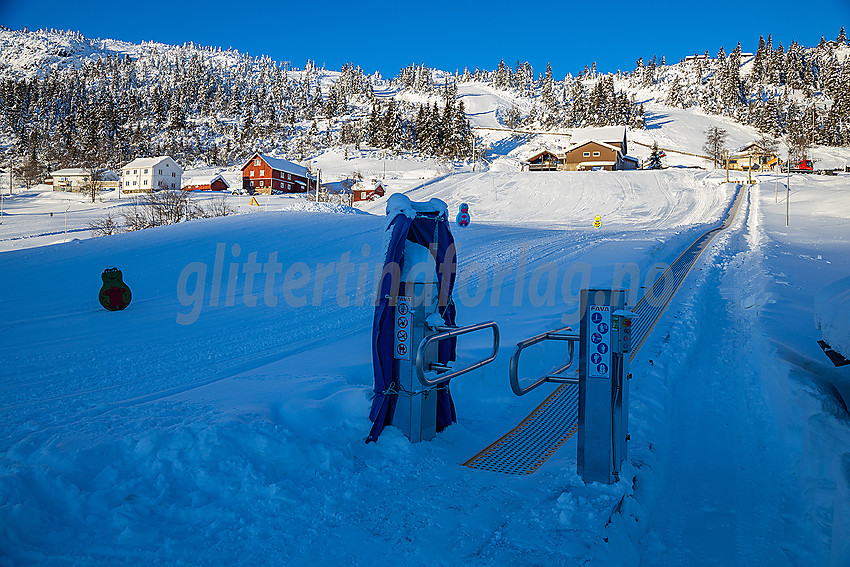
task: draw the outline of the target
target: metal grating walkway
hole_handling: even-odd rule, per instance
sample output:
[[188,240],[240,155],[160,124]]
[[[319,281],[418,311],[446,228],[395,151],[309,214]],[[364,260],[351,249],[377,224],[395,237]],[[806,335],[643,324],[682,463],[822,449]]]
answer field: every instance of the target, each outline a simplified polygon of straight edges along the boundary
[[[519,424],[509,432],[464,463],[467,467],[511,474],[532,474],[562,446],[578,429],[578,384],[562,384]],[[633,309],[639,315],[632,332],[634,346],[630,359],[634,358],[674,295],[697,260],[716,234],[729,227],[734,220],[745,191],[741,186],[723,222],[698,238],[669,266]]]
[[578,430],[578,384],[563,384],[545,400],[515,428],[465,463],[467,467],[512,474],[532,474]]

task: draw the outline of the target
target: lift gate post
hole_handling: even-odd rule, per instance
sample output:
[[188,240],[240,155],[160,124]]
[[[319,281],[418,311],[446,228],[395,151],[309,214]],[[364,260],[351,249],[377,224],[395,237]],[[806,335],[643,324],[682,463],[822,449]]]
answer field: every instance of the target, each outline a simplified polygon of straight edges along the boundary
[[577,469],[585,482],[615,483],[619,480],[620,467],[627,455],[629,353],[631,349],[631,323],[635,313],[628,311],[625,301],[629,290],[582,290],[580,307],[582,316],[580,325],[578,435]]
[[[415,368],[415,349],[425,338],[427,317],[436,312],[438,299],[436,278],[425,277],[425,281],[414,282],[407,278],[401,283],[395,311],[394,335],[395,339],[393,373],[397,378],[400,391],[406,394],[399,395],[392,422],[413,442],[433,439],[436,433],[437,392],[423,388],[416,375]],[[432,344],[424,354],[429,364],[437,361],[437,344]]]
[[[376,388],[382,387],[379,405],[393,401],[384,414],[380,405],[376,406],[378,415],[386,415],[387,422],[376,418],[370,438],[373,442],[385,424],[397,426],[412,442],[428,441],[436,436],[439,414],[445,422],[445,409],[448,404],[454,420],[454,412],[448,388],[450,380],[479,368],[495,360],[499,347],[499,329],[495,322],[490,321],[464,326],[455,326],[454,306],[451,295],[456,264],[453,241],[449,230],[445,203],[436,199],[424,203],[414,202],[402,194],[395,194],[388,199],[387,214],[392,215],[390,241],[387,249],[381,286],[387,283],[387,294],[379,295],[373,329]],[[450,365],[454,359],[455,341],[458,336],[489,329],[492,333],[491,349],[487,356],[456,371]],[[390,330],[385,308],[392,314],[392,338],[387,337]],[[379,383],[384,368],[390,369],[389,380]],[[388,356],[388,341],[392,341],[392,360]],[[392,282],[397,282],[397,288],[393,290]]]

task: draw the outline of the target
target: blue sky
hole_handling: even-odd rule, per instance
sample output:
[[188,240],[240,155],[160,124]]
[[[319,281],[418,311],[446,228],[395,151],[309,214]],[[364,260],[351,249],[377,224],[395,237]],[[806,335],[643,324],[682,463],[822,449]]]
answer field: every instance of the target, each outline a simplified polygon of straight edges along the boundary
[[550,61],[556,78],[578,72],[595,60],[600,71],[632,70],[638,57],[666,56],[669,63],[705,49],[714,55],[721,45],[729,52],[740,40],[744,50],[754,51],[760,35],[773,34],[774,42],[787,46],[793,39],[808,47],[817,43],[822,35],[834,40],[843,24],[850,30],[850,0],[833,0],[724,3],[667,1],[631,2],[616,0],[593,3],[591,7],[573,7],[569,1],[532,4],[517,2],[471,2],[436,0],[429,2],[290,2],[271,3],[182,0],[137,2],[45,0],[0,0],[0,24],[13,29],[57,28],[78,30],[88,37],[112,38],[135,42],[146,40],[175,44],[191,41],[204,45],[230,47],[255,55],[268,55],[278,61],[290,61],[301,68],[308,58],[330,69],[339,69],[343,63],[353,61],[368,73],[377,70],[391,78],[400,68],[414,62],[445,70],[481,67],[494,69],[503,57],[508,64],[528,60],[539,74]]

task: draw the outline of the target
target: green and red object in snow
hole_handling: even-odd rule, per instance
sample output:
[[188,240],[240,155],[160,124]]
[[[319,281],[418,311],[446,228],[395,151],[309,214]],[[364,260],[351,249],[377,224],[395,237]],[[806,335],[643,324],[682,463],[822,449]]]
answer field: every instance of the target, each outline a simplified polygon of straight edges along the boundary
[[130,304],[132,296],[130,289],[122,279],[122,273],[117,267],[111,267],[104,270],[101,275],[103,283],[99,293],[99,300],[102,306],[108,310],[112,311],[123,310]]

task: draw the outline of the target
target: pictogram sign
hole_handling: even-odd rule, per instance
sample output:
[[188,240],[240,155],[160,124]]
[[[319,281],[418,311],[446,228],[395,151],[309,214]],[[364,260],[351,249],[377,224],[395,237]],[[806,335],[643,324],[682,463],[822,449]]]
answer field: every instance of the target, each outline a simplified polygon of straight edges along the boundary
[[411,338],[411,333],[410,331],[412,315],[412,298],[408,296],[398,296],[395,310],[394,331],[394,359],[410,360]]
[[606,305],[590,305],[589,310],[590,322],[588,328],[590,339],[587,345],[587,352],[590,363],[587,370],[589,378],[610,378],[611,362],[611,328],[612,322],[611,307]]

